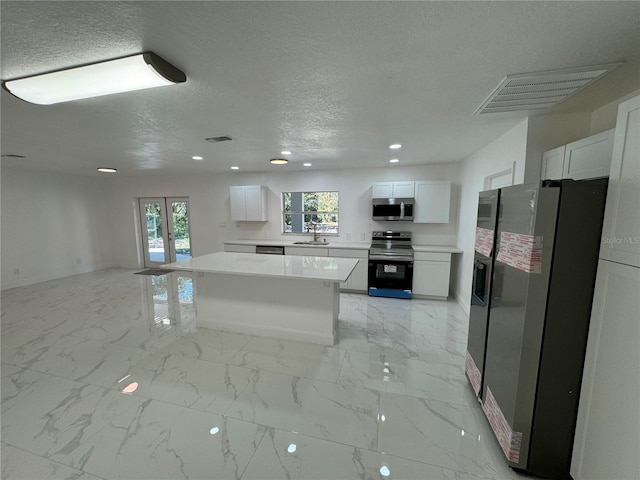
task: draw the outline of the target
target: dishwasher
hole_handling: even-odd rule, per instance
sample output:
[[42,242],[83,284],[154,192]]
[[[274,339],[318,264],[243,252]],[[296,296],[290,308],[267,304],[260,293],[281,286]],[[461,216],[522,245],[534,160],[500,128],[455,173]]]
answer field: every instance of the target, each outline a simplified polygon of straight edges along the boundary
[[256,254],[261,254],[280,255],[284,255],[284,246],[271,246],[257,245],[256,248]]

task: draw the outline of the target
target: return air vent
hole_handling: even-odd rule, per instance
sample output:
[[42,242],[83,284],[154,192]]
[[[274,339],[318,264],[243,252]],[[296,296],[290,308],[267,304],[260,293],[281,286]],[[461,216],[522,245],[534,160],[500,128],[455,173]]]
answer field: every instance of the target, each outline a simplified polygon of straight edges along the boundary
[[476,111],[475,114],[547,109],[560,102],[604,75],[622,63],[602,65],[524,74],[507,75],[503,80]]
[[211,137],[204,139],[207,141],[211,143],[217,143],[227,141],[231,141],[232,139],[231,137],[227,136],[219,136],[217,137]]

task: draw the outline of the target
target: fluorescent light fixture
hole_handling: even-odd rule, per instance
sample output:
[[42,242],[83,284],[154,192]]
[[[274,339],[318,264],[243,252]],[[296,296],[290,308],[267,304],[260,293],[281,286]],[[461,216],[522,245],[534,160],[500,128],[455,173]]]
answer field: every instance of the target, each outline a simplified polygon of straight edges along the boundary
[[239,170],[239,167],[237,166],[232,166],[231,169],[234,170]]
[[117,169],[116,168],[106,167],[100,167],[96,170],[102,173],[116,173],[117,171]]
[[395,143],[397,144],[392,144],[388,147],[391,149],[399,149],[403,146],[401,144]]
[[390,159],[389,162],[392,163],[398,163],[399,161],[399,159],[395,158],[394,159]]
[[286,150],[280,152],[282,153],[280,154],[285,155],[289,155],[293,152]]
[[305,167],[309,167],[313,165],[310,163],[303,163],[304,168]]
[[152,52],[143,53],[93,64],[3,82],[3,87],[16,97],[34,104],[46,105],[88,98],[185,82],[186,78],[184,73]]
[[269,160],[271,164],[278,165],[283,165],[288,163],[288,160],[283,158],[273,158]]
[[203,157],[198,155],[194,156],[192,156],[192,159],[198,161],[203,160]]

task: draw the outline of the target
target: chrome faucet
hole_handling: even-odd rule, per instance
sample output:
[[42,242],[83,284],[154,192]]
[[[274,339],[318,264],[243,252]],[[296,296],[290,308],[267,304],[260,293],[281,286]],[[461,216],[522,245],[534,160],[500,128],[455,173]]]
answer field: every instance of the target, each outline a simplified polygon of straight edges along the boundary
[[316,242],[318,241],[318,235],[316,230],[317,224],[316,222],[312,222],[311,224],[313,225],[313,241]]

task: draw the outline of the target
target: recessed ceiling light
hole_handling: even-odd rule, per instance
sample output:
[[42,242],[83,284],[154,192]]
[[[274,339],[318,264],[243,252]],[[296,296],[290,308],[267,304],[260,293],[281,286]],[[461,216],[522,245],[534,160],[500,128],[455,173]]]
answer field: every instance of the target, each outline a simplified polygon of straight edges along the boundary
[[280,154],[285,155],[289,155],[293,152],[286,150],[284,150],[280,152],[282,153]]
[[99,170],[97,171],[104,173],[116,173],[117,171],[117,169],[116,168],[104,167],[100,167],[96,169]]
[[203,160],[203,157],[198,155],[194,156],[192,156],[192,159],[195,160],[200,161],[198,160]]
[[399,159],[395,158],[394,159],[390,159],[389,162],[392,163],[398,163],[399,161]]
[[283,165],[288,163],[288,160],[283,158],[273,158],[269,160],[271,164],[278,165]]
[[231,169],[234,170],[239,170],[239,167],[237,166],[232,166]]
[[403,146],[401,144],[395,143],[397,144],[392,144],[388,147],[391,149],[399,149]]
[[312,166],[312,164],[310,163],[304,163],[303,166],[308,167]]

